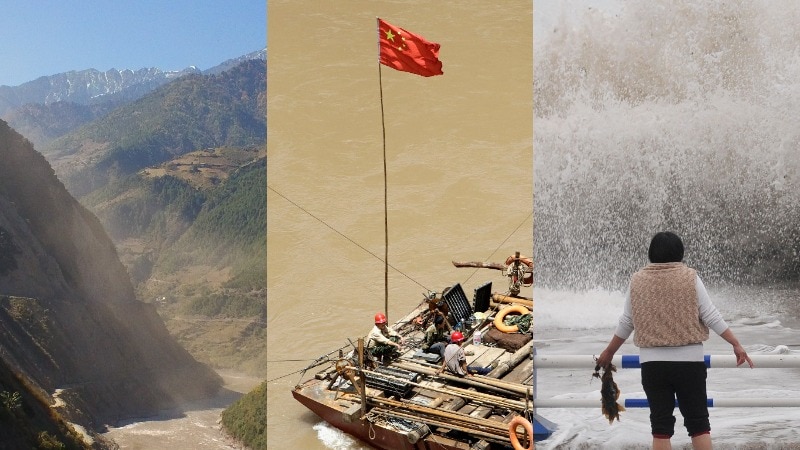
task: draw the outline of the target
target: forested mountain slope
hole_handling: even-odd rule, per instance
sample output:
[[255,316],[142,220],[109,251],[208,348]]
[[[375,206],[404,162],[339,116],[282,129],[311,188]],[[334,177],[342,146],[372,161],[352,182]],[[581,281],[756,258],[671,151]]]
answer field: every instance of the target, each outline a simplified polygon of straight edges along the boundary
[[262,60],[249,60],[217,75],[188,75],[162,87],[134,102],[116,109],[102,118],[92,122],[48,144],[40,150],[51,162],[57,173],[71,193],[79,198],[114,181],[150,166],[157,165],[192,151],[225,146],[236,147],[261,146],[266,140],[266,67]]

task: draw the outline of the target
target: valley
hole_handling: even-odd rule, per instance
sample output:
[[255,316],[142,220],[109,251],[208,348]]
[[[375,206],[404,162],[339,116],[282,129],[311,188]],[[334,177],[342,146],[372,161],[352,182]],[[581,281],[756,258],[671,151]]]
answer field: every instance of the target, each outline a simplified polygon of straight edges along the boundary
[[[84,428],[105,449],[104,437],[93,432],[109,423],[124,424],[107,433],[122,442],[139,434],[156,438],[138,448],[160,448],[173,430],[199,439],[185,448],[222,448],[227,439],[216,424],[223,409],[266,377],[266,70],[263,52],[222,64],[204,73],[190,72],[129,96],[121,91],[80,106],[77,98],[10,106],[5,102],[3,118],[16,121],[13,126],[31,134],[31,140],[0,120],[0,147],[5,163],[0,169],[0,299],[0,351],[11,372],[23,378],[33,395],[56,400],[63,419]],[[63,439],[57,420],[49,428],[54,439]],[[0,376],[0,387],[14,386]]]

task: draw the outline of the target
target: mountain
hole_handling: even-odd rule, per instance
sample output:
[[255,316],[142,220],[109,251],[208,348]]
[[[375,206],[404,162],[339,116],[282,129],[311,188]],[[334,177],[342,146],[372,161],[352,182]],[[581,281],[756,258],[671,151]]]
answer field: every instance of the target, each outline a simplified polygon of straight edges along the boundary
[[260,60],[248,60],[224,72],[214,75],[190,75],[182,77],[133,102],[116,109],[102,118],[94,121],[44,146],[40,150],[52,163],[59,176],[73,195],[80,198],[112,181],[194,150],[226,146],[243,147],[262,145],[266,140],[266,64]]
[[35,148],[39,148],[56,139],[78,128],[83,125],[103,116],[118,106],[117,102],[109,102],[87,105],[65,101],[61,101],[49,104],[37,103],[29,103],[7,111],[1,118],[21,134],[31,141]]
[[[152,305],[175,338],[197,359],[219,368],[240,370],[256,376],[266,374],[265,244],[266,202],[266,69],[264,60],[248,57],[222,73],[184,76],[138,99],[90,121],[39,149],[50,161],[62,182],[98,219],[115,244],[118,255],[133,282],[136,297]],[[94,113],[62,101],[46,108],[62,107],[89,116]],[[99,108],[97,104],[81,108]]]
[[[165,71],[155,68],[146,68],[135,70],[111,70],[102,72],[92,69],[73,71],[42,77],[16,87],[0,86],[0,118],[29,139],[37,149],[81,126],[103,116],[115,108],[131,102],[184,75],[202,73],[195,67],[189,67],[181,71]],[[248,60],[266,61],[266,48],[224,62],[202,72],[207,75],[218,74]]]
[[0,114],[4,114],[12,108],[32,103],[37,104],[48,104],[65,101],[85,105],[103,101],[110,95],[116,94],[123,98],[137,98],[155,88],[184,75],[201,72],[196,68],[190,67],[181,71],[173,72],[165,71],[155,68],[146,68],[135,70],[123,70],[111,69],[104,72],[93,69],[66,72],[48,76],[43,76],[15,87],[7,86],[0,86]]
[[185,294],[174,297],[180,300],[159,309],[169,330],[196,358],[215,367],[238,370],[257,376],[266,376],[266,157],[262,158],[233,172],[226,182],[209,191],[202,208],[186,232],[171,246],[163,250],[154,265],[152,275],[140,287],[140,292],[154,294],[166,291]]
[[96,429],[125,417],[143,416],[165,408],[174,408],[183,401],[207,397],[219,391],[221,380],[213,371],[198,362],[172,338],[153,305],[138,301],[125,267],[120,261],[113,243],[96,217],[69,194],[43,156],[35,151],[29,142],[0,120],[0,152],[3,162],[0,166],[0,358],[35,391],[49,395],[58,394],[64,405],[57,408],[68,420]]
[[222,369],[233,369],[257,376],[265,375],[266,366],[266,264],[266,149],[262,146],[251,148],[225,147],[195,151],[115,181],[85,197],[82,202],[95,213],[116,244],[118,253],[135,284],[138,298],[154,303],[171,333],[197,359]]
[[246,61],[255,60],[266,63],[267,57],[267,50],[265,47],[264,49],[257,51],[235,58],[230,59],[218,65],[203,71],[203,74],[208,75],[212,75],[221,73],[230,69]]

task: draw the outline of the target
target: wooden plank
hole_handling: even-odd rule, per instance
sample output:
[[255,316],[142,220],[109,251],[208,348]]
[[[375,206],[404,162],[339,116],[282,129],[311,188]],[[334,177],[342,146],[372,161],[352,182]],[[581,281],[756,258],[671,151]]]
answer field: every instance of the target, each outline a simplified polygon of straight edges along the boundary
[[498,359],[508,352],[501,348],[482,346],[477,346],[470,344],[466,346],[465,351],[471,351],[475,354],[472,356],[467,356],[467,364],[485,367],[488,367],[492,361]]
[[437,376],[446,382],[450,381],[490,390],[501,393],[513,395],[518,394],[524,395],[528,387],[513,383],[501,382],[503,381],[477,375],[473,377],[459,377],[451,375],[446,372],[437,375],[438,369],[404,361],[395,363],[396,368],[397,367],[431,376]]
[[520,364],[511,371],[501,378],[506,381],[517,383],[524,383],[532,377],[533,369],[533,360]]
[[428,444],[428,448],[435,449],[441,448],[442,446],[446,446],[466,450],[470,450],[469,444],[462,442],[457,441],[447,437],[433,434],[431,434],[424,438],[424,441]]

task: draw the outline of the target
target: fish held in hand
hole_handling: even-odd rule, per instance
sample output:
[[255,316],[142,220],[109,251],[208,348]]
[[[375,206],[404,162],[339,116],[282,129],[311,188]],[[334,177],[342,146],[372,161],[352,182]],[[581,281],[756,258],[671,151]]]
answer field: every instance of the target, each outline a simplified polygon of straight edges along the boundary
[[[601,407],[603,415],[609,420],[609,424],[612,424],[615,419],[619,422],[619,413],[626,409],[617,402],[621,394],[619,389],[613,378],[613,372],[617,371],[614,365],[610,363],[604,367],[596,365],[595,370],[592,377],[600,379],[602,383],[601,390]],[[601,376],[600,372],[601,368],[603,372]]]

